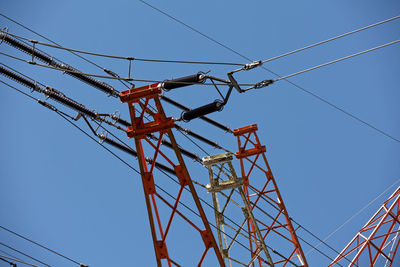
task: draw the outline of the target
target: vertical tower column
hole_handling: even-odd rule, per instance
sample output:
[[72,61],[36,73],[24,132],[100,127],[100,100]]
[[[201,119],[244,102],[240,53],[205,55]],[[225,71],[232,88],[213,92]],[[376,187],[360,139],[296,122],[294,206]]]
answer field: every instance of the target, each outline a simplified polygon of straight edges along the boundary
[[[307,262],[288,213],[265,155],[266,147],[261,144],[256,132],[258,129],[256,124],[233,130],[233,135],[237,137],[238,147],[238,152],[234,154],[240,162],[244,190],[263,237],[266,244],[274,244],[274,249],[277,253],[272,257],[273,261],[276,266],[286,266],[294,264],[300,266],[308,266]],[[248,223],[248,230],[254,240],[257,238],[257,230],[250,220]],[[250,247],[254,256],[260,248],[250,241]],[[259,266],[264,266],[262,262],[258,260]],[[255,263],[251,264],[254,267]]]
[[[218,236],[219,247],[224,258],[228,260],[229,266],[232,266],[232,261],[246,266],[251,265],[259,256],[263,251],[267,259],[266,263],[271,266],[274,266],[266,245],[261,234],[249,203],[243,189],[243,179],[238,177],[232,163],[233,153],[230,152],[221,154],[209,156],[203,158],[203,165],[208,166],[210,182],[206,187],[208,192],[212,194],[213,203],[214,207]],[[236,240],[243,237],[261,249],[251,257],[250,261],[244,262],[243,257],[243,253],[229,253]],[[239,209],[239,212],[242,213],[244,218],[240,225],[224,220],[225,216],[228,217],[234,213],[234,209]],[[254,228],[255,237],[254,239],[246,233],[243,228],[249,221]],[[225,201],[220,202],[219,194]],[[231,234],[228,238],[227,233],[228,228]]]
[[[198,259],[192,259],[193,265],[201,266],[210,248],[213,250],[221,267],[226,265],[225,264],[218,247],[205,214],[198,197],[176,141],[171,129],[174,127],[174,121],[172,117],[166,117],[162,106],[159,99],[159,95],[161,92],[161,83],[156,83],[150,85],[138,88],[134,88],[120,93],[120,100],[124,103],[128,103],[132,126],[126,129],[128,137],[134,138],[137,152],[149,221],[153,242],[157,264],[160,267],[162,266],[162,262],[166,262],[170,266],[181,266],[178,262],[180,257],[185,257],[185,251],[175,249],[171,249],[167,246],[168,238],[173,230],[181,230],[172,226],[174,217],[179,216],[189,225],[189,228],[198,232],[200,240],[203,240],[205,247],[204,251],[200,254]],[[175,200],[171,203],[161,195],[159,191],[164,191],[162,187],[158,186],[159,181],[154,173],[154,169],[156,165],[156,160],[161,160],[174,169],[178,180],[178,185],[174,193],[168,193],[170,197]],[[201,221],[200,225],[191,220],[180,211],[179,206],[185,187],[191,196],[194,203],[192,209],[198,212]],[[161,144],[164,136],[170,139],[174,153],[168,153],[171,151],[163,151]],[[150,114],[152,119],[149,123],[144,120],[146,114]],[[154,160],[148,162],[146,161],[146,154],[150,154]],[[148,137],[151,133],[158,135],[155,141]],[[154,102],[155,108],[149,105],[150,102]],[[192,246],[185,248],[187,252]],[[191,240],[192,243],[197,241]]]

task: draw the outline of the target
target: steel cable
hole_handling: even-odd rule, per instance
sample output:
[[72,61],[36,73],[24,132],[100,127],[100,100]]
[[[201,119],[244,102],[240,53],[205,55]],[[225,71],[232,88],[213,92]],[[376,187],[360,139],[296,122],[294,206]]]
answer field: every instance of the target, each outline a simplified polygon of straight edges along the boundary
[[361,55],[379,49],[395,44],[399,42],[400,42],[400,39],[372,48],[350,55],[334,60],[325,63],[299,71],[289,75],[279,77],[279,78],[274,80],[275,82],[295,76],[323,67],[345,60],[349,59],[353,57]]
[[266,63],[286,56],[290,55],[321,45],[329,42],[335,40],[348,36],[352,34],[357,33],[370,28],[389,22],[400,18],[400,15],[372,24],[355,30],[354,30],[322,41],[306,46],[302,48],[291,51],[271,58],[266,60],[263,60],[262,63]]
[[0,241],[0,245],[1,245],[20,254],[33,260],[46,266],[51,267],[49,264],[45,263],[44,262],[33,257],[23,252],[8,245],[1,242]]
[[242,66],[246,64],[241,63],[223,62],[201,61],[174,60],[158,59],[153,59],[133,57],[121,56],[110,55],[81,50],[64,47],[60,45],[54,45],[34,40],[18,35],[7,32],[7,35],[11,35],[11,36],[19,38],[32,43],[39,44],[45,46],[59,49],[83,54],[109,58],[125,60],[140,61],[148,62],[169,63],[176,63],[191,64],[214,65],[221,65]]
[[[283,79],[304,92],[327,104],[333,108],[358,121],[376,131],[395,141],[400,142],[400,140],[397,139],[381,130],[369,123],[348,112],[336,105],[327,100],[308,90],[287,79]],[[152,5],[143,0],[137,0],[139,1],[155,10],[193,31],[201,35],[207,39],[230,51],[235,54],[250,62],[255,61],[251,59],[231,48],[227,46],[205,34],[196,29],[180,20],[172,16]],[[281,75],[269,69],[262,65],[261,68],[271,73],[279,78]]]

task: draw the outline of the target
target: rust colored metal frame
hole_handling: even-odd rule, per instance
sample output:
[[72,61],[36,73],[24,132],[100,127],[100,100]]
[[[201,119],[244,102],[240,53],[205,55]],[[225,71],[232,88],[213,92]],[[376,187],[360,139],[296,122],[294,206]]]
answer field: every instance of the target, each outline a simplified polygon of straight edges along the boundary
[[398,187],[394,193],[386,200],[380,208],[366,224],[361,229],[350,242],[329,266],[333,266],[337,263],[344,262],[344,258],[350,259],[352,261],[347,266],[382,266],[391,267],[399,245],[400,221],[400,187]]
[[[136,147],[144,191],[150,226],[155,253],[157,266],[161,267],[163,262],[166,262],[169,267],[174,266],[180,266],[170,254],[171,251],[176,252],[176,250],[170,250],[167,245],[167,237],[172,228],[173,218],[178,215],[191,226],[194,230],[198,232],[205,245],[205,249],[198,259],[197,266],[201,266],[209,250],[214,250],[215,254],[220,265],[226,267],[214,237],[209,224],[194,187],[171,129],[174,127],[174,121],[172,117],[166,117],[162,106],[159,99],[159,95],[161,92],[161,87],[160,83],[157,83],[138,88],[134,88],[120,93],[120,98],[123,103],[128,103],[132,126],[127,128],[127,136],[135,139]],[[178,192],[174,197],[176,202],[170,203],[157,192],[156,187],[157,182],[153,173],[157,157],[161,157],[172,166],[175,171],[179,181],[179,188]],[[188,188],[202,221],[202,226],[197,225],[177,209],[185,186]],[[168,136],[171,142],[176,158],[174,159],[168,156],[161,150],[161,144],[163,136]],[[157,200],[169,207],[172,211],[167,218],[163,217],[157,204]],[[151,164],[146,162],[145,152],[142,144],[147,144],[153,151],[152,156],[153,160]],[[158,141],[150,141],[146,136],[146,134],[159,133]],[[144,122],[145,113],[151,114],[154,120],[150,122]],[[149,101],[154,101],[156,107],[156,111],[149,110]],[[167,223],[163,226],[162,219],[166,219]],[[196,260],[193,260],[194,267]]]
[[[264,240],[267,245],[272,242],[274,249],[280,253],[284,257],[273,257],[274,266],[291,266],[293,262],[298,261],[298,266],[308,266],[307,262],[288,213],[265,155],[266,149],[260,142],[256,132],[258,129],[256,124],[233,130],[233,133],[237,138],[239,150],[235,155],[240,161],[241,172],[243,180],[243,187],[263,236]],[[248,230],[255,241],[257,237],[254,225],[249,220],[248,225]],[[250,247],[253,258],[260,251],[261,247],[254,246],[254,242],[250,242]],[[256,214],[256,206],[265,212],[265,214]],[[258,264],[255,261],[252,266],[265,266],[259,259]],[[260,217],[268,213],[268,217]]]

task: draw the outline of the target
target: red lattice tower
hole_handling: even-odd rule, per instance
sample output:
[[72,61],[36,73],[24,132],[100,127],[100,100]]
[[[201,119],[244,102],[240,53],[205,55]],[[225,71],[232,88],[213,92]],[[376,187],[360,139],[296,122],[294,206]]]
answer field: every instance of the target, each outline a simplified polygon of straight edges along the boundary
[[[226,266],[223,260],[191,179],[184,162],[182,156],[171,129],[174,128],[174,121],[172,117],[166,117],[159,99],[159,95],[161,92],[161,83],[156,83],[150,85],[125,91],[120,93],[121,102],[128,103],[132,126],[127,128],[128,137],[135,139],[136,148],[137,152],[149,220],[157,264],[160,267],[164,261],[170,266],[174,265],[179,266],[175,257],[170,254],[184,256],[193,246],[186,246],[185,250],[171,249],[167,246],[168,237],[173,230],[180,231],[180,226],[173,228],[173,218],[177,215],[182,218],[184,222],[188,224],[189,228],[198,232],[198,237],[203,240],[205,247],[203,253],[199,253],[198,260],[192,259],[193,266],[201,266],[209,249],[215,250],[214,251],[220,266]],[[153,173],[157,158],[164,160],[171,168],[175,170],[179,183],[176,194],[170,193],[176,200],[171,203],[161,196],[157,190],[163,187],[157,187],[159,181],[156,178]],[[198,213],[201,219],[201,223],[196,223],[183,214],[178,208],[185,187],[187,188],[195,204],[190,206]],[[168,151],[163,151],[161,145],[163,137],[168,137],[172,145],[174,151],[173,156],[168,155]],[[152,157],[152,161],[146,160],[144,145],[152,152],[147,151]],[[151,114],[153,121],[144,123],[144,117],[146,113]],[[157,140],[153,141],[148,138],[148,134],[158,134]],[[150,101],[154,101],[156,109],[151,110],[149,105]],[[160,203],[169,208],[160,209]],[[194,240],[190,240],[193,245]],[[166,209],[170,210],[168,213]]]
[[400,187],[398,187],[394,193],[386,200],[380,208],[366,224],[361,229],[351,241],[335,259],[329,266],[333,266],[337,263],[348,264],[348,266],[382,266],[391,267],[399,245],[400,221]]
[[[243,186],[258,224],[263,235],[264,240],[267,245],[274,248],[273,261],[275,266],[292,266],[293,264],[299,266],[308,266],[308,265],[289,216],[277,186],[276,182],[265,155],[266,149],[260,142],[256,132],[258,129],[256,124],[233,130],[233,133],[237,138],[239,150],[235,155],[240,161],[241,172],[243,180]],[[252,242],[250,242],[250,248],[252,252],[252,257],[260,252],[260,248]],[[250,220],[247,226],[251,236],[256,240],[256,234],[255,229]],[[265,266],[260,259],[257,265]],[[256,262],[251,265],[256,267]]]

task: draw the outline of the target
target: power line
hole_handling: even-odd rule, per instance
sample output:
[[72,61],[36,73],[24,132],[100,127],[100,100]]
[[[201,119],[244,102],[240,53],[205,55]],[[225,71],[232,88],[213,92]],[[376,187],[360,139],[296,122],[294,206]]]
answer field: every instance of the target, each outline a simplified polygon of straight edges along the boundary
[[273,57],[269,59],[262,61],[262,63],[266,63],[286,56],[294,54],[298,52],[302,51],[321,45],[329,42],[335,40],[339,39],[352,34],[357,33],[370,28],[389,22],[400,18],[400,16],[397,16],[390,18],[370,25],[351,31],[319,42],[304,47],[299,49],[294,50],[290,52],[285,53],[278,56]]
[[5,262],[9,264],[11,266],[15,267],[18,266],[14,263],[9,261],[2,257],[2,255],[0,255],[0,260]]
[[[327,104],[333,108],[358,121],[376,131],[384,135],[397,142],[400,142],[400,140],[397,139],[381,130],[369,123],[348,112],[343,109],[327,100],[308,90],[287,79],[283,79],[304,92]],[[172,16],[152,5],[148,3],[143,0],[138,0],[141,2],[155,10],[160,13],[166,16],[182,25],[199,34],[206,38],[222,47],[247,60],[250,62],[254,61],[242,54],[231,48],[212,38],[196,29],[180,20]],[[262,65],[261,68],[271,73],[279,78],[282,76]]]
[[310,71],[323,67],[345,60],[349,59],[353,57],[361,55],[372,51],[386,47],[397,43],[400,42],[400,39],[372,48],[347,56],[334,60],[315,66],[301,71],[296,72],[292,74],[280,77],[277,79],[275,79],[275,82],[278,81],[302,74],[307,72]]
[[[40,266],[34,265],[29,263],[16,258],[9,257],[2,255],[0,255],[1,258],[9,259],[10,260],[25,264],[26,265],[34,267],[38,267]],[[15,267],[17,266],[14,262],[13,266],[11,262],[10,264],[11,266]]]
[[[397,184],[400,182],[400,179],[398,179],[398,180],[387,188],[380,194],[357,212],[352,216],[336,229],[332,232],[326,237],[325,237],[323,241],[325,241],[332,237],[332,236],[340,230],[351,221],[359,215],[366,209],[370,206],[375,202],[383,195]],[[310,251],[305,254],[308,255],[313,252],[314,249],[311,249]],[[316,247],[318,247],[322,244],[320,243],[315,246]]]
[[8,255],[8,256],[21,260],[19,258],[1,249],[0,248],[0,252],[6,254],[4,255]]
[[[0,52],[0,54],[14,59],[20,61],[27,63],[31,65],[35,65],[51,69],[58,70],[69,73],[76,74],[93,77],[100,78],[115,80],[128,81],[144,82],[157,83],[161,83],[165,81],[166,80],[157,80],[141,79],[126,77],[119,77],[111,76],[86,73],[79,71],[71,69],[62,68],[54,66],[42,64],[34,61],[26,60],[22,58],[18,57],[2,52]],[[187,82],[178,82],[180,81],[174,83],[179,83],[191,85],[199,85],[208,86],[212,85],[223,86],[228,86],[228,84],[224,83],[209,83]],[[240,84],[238,85],[245,86],[250,86],[254,84]],[[115,88],[114,91],[118,92]]]
[[47,43],[34,40],[14,34],[8,32],[5,34],[25,40],[32,43],[59,49],[78,53],[102,57],[117,59],[125,60],[138,61],[150,62],[167,63],[176,63],[191,64],[214,65],[224,65],[239,66],[243,66],[243,63],[222,62],[204,61],[198,61],[176,60],[153,59],[133,57],[121,56],[97,53],[88,51],[81,50],[69,48],[58,45],[54,45]]
[[42,248],[59,256],[76,264],[81,265],[80,263],[64,255],[49,248],[36,242],[9,229],[5,227],[0,225],[0,228],[25,240]]
[[23,252],[8,245],[1,242],[0,241],[0,245],[1,245],[10,249],[33,260],[46,266],[51,267],[49,264],[45,263],[44,262],[33,257]]
[[[0,12],[0,16],[1,16],[9,20],[27,30],[33,33],[50,42],[56,45],[60,46],[62,46],[57,43],[49,39],[35,31],[24,25],[1,13]],[[71,51],[71,53],[78,57],[95,66],[103,70],[103,68],[97,64],[85,58],[78,54]]]

